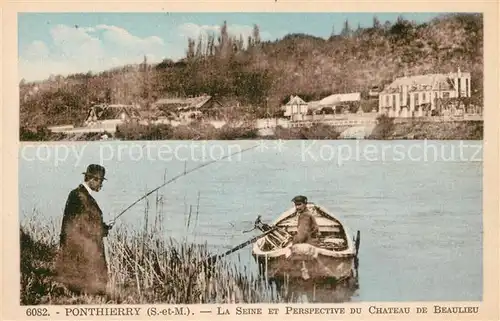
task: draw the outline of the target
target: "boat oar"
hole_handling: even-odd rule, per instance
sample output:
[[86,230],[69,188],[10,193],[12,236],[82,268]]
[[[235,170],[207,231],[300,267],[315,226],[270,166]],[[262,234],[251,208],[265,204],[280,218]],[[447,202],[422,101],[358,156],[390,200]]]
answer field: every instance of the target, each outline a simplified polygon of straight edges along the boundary
[[355,242],[356,256],[358,255],[360,244],[360,232],[358,229]]
[[247,241],[242,243],[231,249],[222,254],[217,254],[212,256],[205,260],[206,263],[215,263],[216,260],[228,255],[241,249],[253,243],[259,239],[266,236],[274,231],[279,227],[276,226],[271,228],[271,229],[260,235],[256,236],[253,238]]

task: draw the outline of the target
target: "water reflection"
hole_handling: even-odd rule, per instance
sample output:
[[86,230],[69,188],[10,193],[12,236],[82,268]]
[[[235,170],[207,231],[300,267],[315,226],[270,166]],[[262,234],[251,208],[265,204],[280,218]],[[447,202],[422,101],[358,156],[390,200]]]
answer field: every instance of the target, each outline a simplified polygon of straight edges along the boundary
[[[359,259],[355,257],[354,266],[351,276],[339,280],[332,277],[317,277],[306,279],[301,278],[279,277],[267,278],[267,282],[271,285],[276,294],[288,303],[340,303],[352,301],[352,298],[358,296],[359,284]],[[261,278],[266,278],[266,274],[264,273],[264,269],[259,269]]]

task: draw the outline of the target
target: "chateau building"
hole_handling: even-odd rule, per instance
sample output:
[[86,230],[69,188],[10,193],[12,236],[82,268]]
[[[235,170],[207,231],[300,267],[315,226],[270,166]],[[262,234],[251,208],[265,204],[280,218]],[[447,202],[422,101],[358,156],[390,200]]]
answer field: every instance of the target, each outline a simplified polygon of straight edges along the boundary
[[436,100],[439,98],[471,97],[471,74],[468,72],[461,72],[459,68],[456,73],[442,74],[429,74],[397,78],[379,94],[379,114],[384,113],[391,117],[408,117],[422,115],[422,105],[426,105],[430,106],[430,110],[436,109]]

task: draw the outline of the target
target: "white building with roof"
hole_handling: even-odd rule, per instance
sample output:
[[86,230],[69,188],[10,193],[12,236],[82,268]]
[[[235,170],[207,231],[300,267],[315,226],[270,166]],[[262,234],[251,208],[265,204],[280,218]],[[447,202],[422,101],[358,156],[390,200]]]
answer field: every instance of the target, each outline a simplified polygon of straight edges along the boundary
[[140,110],[140,107],[136,105],[110,104],[98,104],[90,107],[86,118],[84,122],[84,126],[96,126],[105,124],[109,124],[114,125],[135,120],[139,121],[141,117],[139,110]]
[[153,103],[152,109],[159,110],[158,115],[165,116],[170,113],[177,114],[182,119],[188,119],[193,116],[200,116],[204,114],[207,116],[212,116],[218,113],[217,107],[223,107],[222,104],[213,97],[205,94],[200,96],[184,98],[162,98]]
[[430,105],[430,110],[436,109],[436,98],[446,98],[471,97],[471,74],[468,72],[461,72],[459,68],[456,73],[442,74],[429,74],[397,78],[379,94],[379,114],[385,113],[391,117],[411,117],[417,111],[416,115],[422,115],[422,105]]
[[352,93],[332,94],[318,101],[313,101],[309,103],[309,109],[316,111],[319,111],[326,107],[333,108],[339,105],[342,105],[349,102],[357,102],[361,101],[361,92],[354,92]]
[[303,120],[310,110],[315,113],[320,112],[324,108],[334,108],[338,105],[342,105],[344,103],[352,102],[356,102],[361,100],[361,96],[359,92],[355,93],[333,94],[322,99],[317,101],[306,102],[298,96],[291,95],[289,100],[286,105],[282,107],[285,111],[284,116],[290,117],[291,120]]
[[289,117],[293,120],[299,120],[303,119],[304,116],[307,115],[308,109],[308,105],[303,99],[298,96],[295,96],[291,95],[289,100],[285,106],[284,105],[285,109],[284,115]]

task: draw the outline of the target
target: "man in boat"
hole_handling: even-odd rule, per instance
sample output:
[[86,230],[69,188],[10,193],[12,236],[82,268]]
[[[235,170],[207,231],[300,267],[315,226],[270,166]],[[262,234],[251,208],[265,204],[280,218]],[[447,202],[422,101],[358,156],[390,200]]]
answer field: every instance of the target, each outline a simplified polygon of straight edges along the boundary
[[101,295],[105,294],[108,278],[108,272],[105,254],[103,238],[107,236],[112,226],[104,223],[102,212],[92,194],[101,190],[102,184],[105,179],[105,168],[96,164],[90,164],[84,174],[84,182],[70,192],[65,206],[60,237],[60,251],[58,256],[56,268],[58,281],[66,285],[69,290],[79,294],[96,294]]
[[314,244],[316,239],[319,235],[319,231],[318,226],[314,217],[311,212],[307,207],[307,197],[300,195],[293,198],[292,201],[295,205],[297,215],[298,213],[298,218],[297,233],[294,237],[292,241],[293,244],[302,243],[307,243]]

